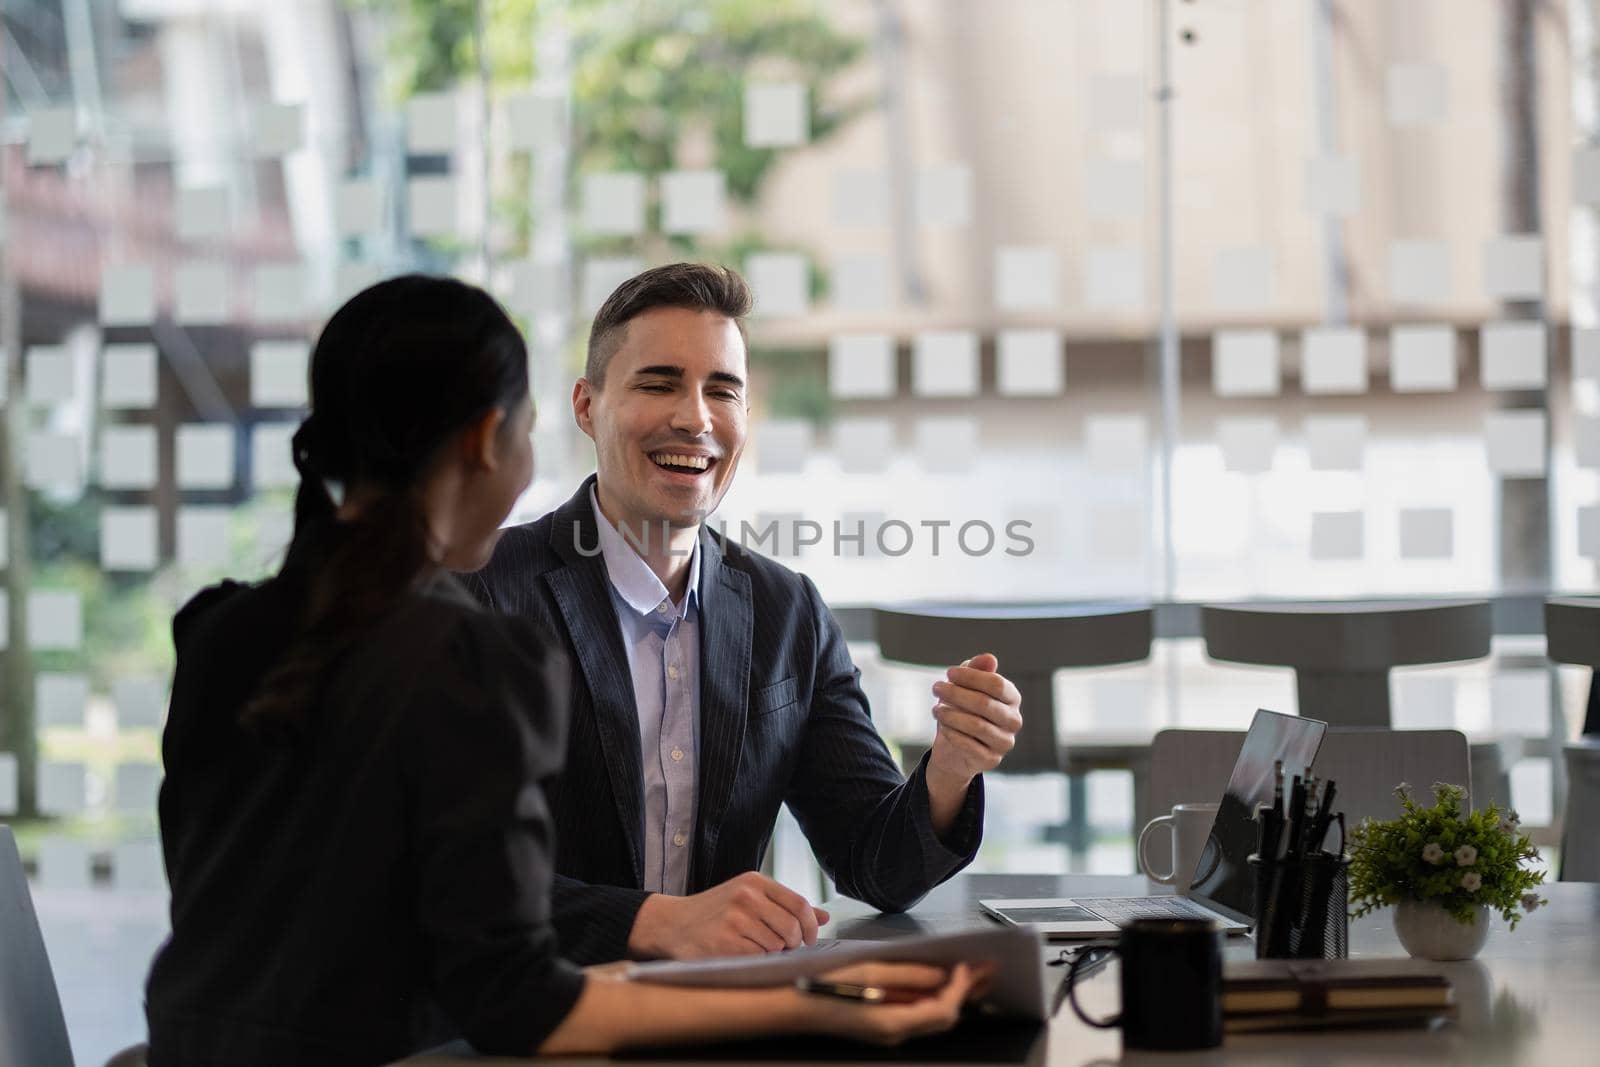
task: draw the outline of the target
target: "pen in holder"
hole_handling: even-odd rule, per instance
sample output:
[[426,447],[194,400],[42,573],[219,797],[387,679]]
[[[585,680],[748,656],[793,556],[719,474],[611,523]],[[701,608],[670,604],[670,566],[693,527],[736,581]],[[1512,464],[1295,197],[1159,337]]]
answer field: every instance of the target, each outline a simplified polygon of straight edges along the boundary
[[1348,957],[1348,855],[1316,852],[1297,859],[1268,860],[1255,853],[1248,858],[1256,873],[1255,957],[1259,958],[1341,959]]

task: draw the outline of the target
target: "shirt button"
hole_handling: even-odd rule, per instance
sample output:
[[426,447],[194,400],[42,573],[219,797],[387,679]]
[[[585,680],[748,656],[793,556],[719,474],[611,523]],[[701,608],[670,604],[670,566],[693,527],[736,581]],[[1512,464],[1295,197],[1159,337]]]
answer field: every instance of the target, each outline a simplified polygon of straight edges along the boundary
[[684,752],[680,749],[674,748],[669,755],[674,762],[681,762],[684,757]]
[[658,605],[657,612],[664,616],[670,614],[671,610],[670,602],[664,600],[661,604]]
[[667,669],[667,675],[670,680],[677,680],[679,676],[679,669],[674,665],[669,665]]
[[673,841],[674,845],[680,847],[685,846],[688,837],[681,831],[674,834]]

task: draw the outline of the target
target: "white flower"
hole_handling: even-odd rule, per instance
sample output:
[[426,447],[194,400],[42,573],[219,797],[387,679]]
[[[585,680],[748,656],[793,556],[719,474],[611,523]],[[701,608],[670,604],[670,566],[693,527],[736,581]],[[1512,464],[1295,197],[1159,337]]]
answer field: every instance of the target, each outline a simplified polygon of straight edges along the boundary
[[1497,827],[1500,833],[1508,835],[1514,834],[1518,825],[1516,819],[1508,815],[1502,815],[1498,822]]
[[1437,865],[1441,862],[1445,854],[1443,849],[1439,843],[1435,842],[1430,842],[1424,848],[1422,852],[1422,857],[1424,861],[1430,864]]
[[1464,844],[1456,849],[1454,855],[1457,865],[1465,867],[1473,865],[1476,861],[1478,854],[1476,847],[1469,844]]
[[1481,875],[1476,872],[1465,872],[1460,879],[1460,885],[1469,892],[1475,892],[1481,887],[1482,881]]
[[1526,912],[1531,913],[1537,909],[1542,903],[1541,899],[1534,893],[1529,892],[1521,897],[1521,905]]

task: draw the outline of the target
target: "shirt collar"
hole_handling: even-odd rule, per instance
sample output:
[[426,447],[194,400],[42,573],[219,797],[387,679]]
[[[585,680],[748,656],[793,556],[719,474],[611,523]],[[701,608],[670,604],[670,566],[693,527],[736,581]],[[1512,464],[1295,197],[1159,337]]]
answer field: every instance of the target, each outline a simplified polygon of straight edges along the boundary
[[[626,604],[640,615],[652,615],[669,596],[667,589],[638,553],[634,547],[609,521],[599,507],[595,489],[592,485],[589,492],[591,505],[597,522],[599,545],[611,585]],[[675,606],[685,613],[691,604],[697,604],[700,572],[700,547],[698,536],[690,553],[688,580],[684,602]]]

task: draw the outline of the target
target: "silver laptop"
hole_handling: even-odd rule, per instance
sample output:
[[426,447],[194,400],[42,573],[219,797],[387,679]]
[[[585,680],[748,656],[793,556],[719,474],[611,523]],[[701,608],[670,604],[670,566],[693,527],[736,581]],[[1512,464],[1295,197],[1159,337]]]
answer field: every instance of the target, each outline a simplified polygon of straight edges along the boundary
[[1138,918],[1208,918],[1230,933],[1246,933],[1254,921],[1255,878],[1246,858],[1257,849],[1258,828],[1253,816],[1257,805],[1272,803],[1275,764],[1281,760],[1286,781],[1309,770],[1327,729],[1324,722],[1258,709],[1246,735],[1190,886],[1184,895],[980,900],[980,906],[988,915],[1012,925],[1033,927],[1051,941],[1103,937]]

